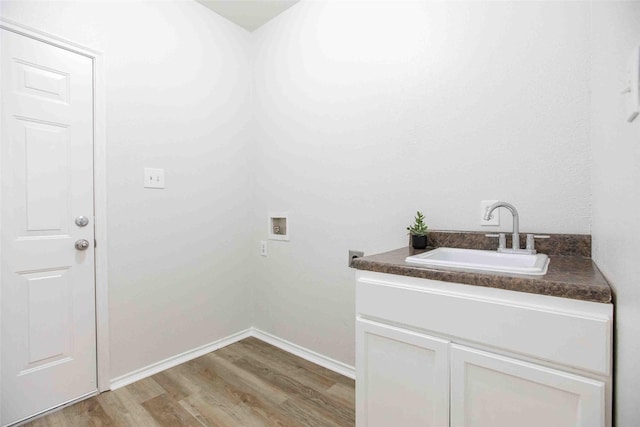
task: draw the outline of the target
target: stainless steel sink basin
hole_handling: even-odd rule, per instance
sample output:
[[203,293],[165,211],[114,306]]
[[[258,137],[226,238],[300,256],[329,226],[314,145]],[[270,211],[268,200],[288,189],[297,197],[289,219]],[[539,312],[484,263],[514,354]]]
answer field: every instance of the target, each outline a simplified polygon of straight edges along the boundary
[[548,256],[544,254],[519,254],[499,253],[495,251],[465,249],[443,247],[405,258],[405,262],[412,264],[441,269],[451,269],[474,270],[533,275],[546,275],[549,262]]

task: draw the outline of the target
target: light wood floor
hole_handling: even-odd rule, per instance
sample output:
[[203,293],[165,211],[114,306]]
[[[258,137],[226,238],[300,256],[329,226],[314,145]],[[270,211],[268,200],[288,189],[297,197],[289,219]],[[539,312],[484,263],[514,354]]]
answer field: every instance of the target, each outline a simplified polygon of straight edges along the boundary
[[249,338],[112,392],[107,392],[31,422],[27,426],[199,426],[353,426],[355,421],[354,402],[354,381],[256,339]]

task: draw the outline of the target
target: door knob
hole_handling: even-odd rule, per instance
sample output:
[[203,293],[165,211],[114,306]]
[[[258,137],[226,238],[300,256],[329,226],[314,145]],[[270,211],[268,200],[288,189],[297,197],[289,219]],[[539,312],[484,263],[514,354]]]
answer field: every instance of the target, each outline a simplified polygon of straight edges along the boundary
[[89,247],[90,243],[88,240],[84,239],[80,239],[75,242],[75,248],[78,250],[84,251],[85,250]]
[[88,218],[83,216],[78,216],[75,220],[75,224],[79,227],[85,227],[89,222]]

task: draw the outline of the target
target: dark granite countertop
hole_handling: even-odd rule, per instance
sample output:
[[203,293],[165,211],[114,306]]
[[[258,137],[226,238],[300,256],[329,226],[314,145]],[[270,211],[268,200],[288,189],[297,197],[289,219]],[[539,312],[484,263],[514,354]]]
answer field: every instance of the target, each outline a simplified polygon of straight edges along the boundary
[[406,247],[383,253],[353,260],[353,267],[357,269],[385,273],[422,278],[516,291],[604,303],[610,303],[612,299],[611,288],[592,260],[586,257],[573,255],[567,256],[557,255],[547,252],[550,256],[550,262],[547,274],[543,276],[531,276],[514,274],[444,270],[422,267],[406,263],[405,258],[425,251]]

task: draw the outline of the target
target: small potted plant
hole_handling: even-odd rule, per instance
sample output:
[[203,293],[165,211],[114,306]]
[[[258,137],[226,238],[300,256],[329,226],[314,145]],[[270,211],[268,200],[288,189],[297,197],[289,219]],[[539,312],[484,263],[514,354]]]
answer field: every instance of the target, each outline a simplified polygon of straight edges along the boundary
[[424,216],[419,210],[416,214],[414,224],[406,228],[411,236],[411,240],[413,248],[418,249],[425,249],[427,245],[427,240],[428,226],[424,222]]

